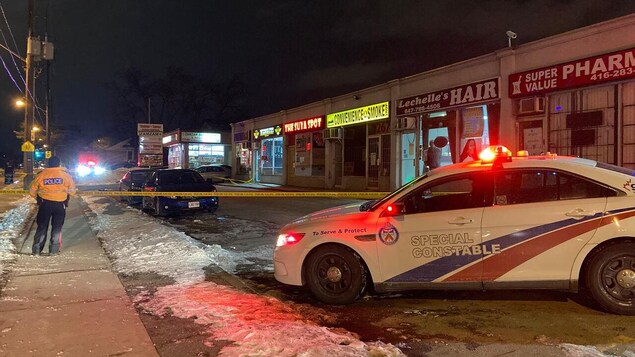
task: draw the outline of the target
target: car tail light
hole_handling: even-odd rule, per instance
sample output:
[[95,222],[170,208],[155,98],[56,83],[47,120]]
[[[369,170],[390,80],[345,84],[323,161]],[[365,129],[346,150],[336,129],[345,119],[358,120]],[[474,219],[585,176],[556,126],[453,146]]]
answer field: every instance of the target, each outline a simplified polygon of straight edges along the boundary
[[287,233],[283,234],[280,234],[277,239],[276,246],[279,247],[292,245],[297,243],[303,238],[305,234],[303,233]]
[[146,186],[142,189],[144,189],[144,191],[154,192],[156,191],[156,187],[150,186]]

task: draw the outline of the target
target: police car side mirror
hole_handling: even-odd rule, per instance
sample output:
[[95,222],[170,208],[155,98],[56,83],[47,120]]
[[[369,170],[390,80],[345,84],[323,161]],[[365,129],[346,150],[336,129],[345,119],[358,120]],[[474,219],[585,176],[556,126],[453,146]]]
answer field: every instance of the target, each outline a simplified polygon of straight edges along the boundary
[[385,217],[398,216],[403,214],[403,210],[404,206],[403,202],[394,202],[384,208],[384,209],[380,215],[380,217]]

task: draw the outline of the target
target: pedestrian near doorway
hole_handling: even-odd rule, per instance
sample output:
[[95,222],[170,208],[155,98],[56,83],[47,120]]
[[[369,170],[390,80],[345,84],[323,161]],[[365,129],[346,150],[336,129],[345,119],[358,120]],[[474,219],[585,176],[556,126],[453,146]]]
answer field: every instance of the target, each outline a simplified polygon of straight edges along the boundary
[[440,166],[441,156],[441,149],[436,146],[434,140],[429,141],[429,146],[426,152],[426,159],[425,163],[427,167],[428,166],[430,170],[437,168]]
[[36,219],[37,226],[32,249],[32,255],[40,255],[44,248],[47,238],[49,223],[51,224],[51,231],[49,247],[49,255],[55,255],[59,253],[62,245],[62,228],[64,223],[66,211],[69,201],[71,195],[75,196],[76,190],[75,184],[69,173],[62,167],[60,167],[60,159],[54,155],[48,162],[48,167],[38,173],[30,186],[30,195],[37,200],[38,206],[38,211]]

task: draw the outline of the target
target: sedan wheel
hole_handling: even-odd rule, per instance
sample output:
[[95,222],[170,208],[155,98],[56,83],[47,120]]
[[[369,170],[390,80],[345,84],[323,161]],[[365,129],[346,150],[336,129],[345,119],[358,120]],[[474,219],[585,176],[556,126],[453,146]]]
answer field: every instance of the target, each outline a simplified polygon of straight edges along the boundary
[[310,255],[307,260],[305,273],[308,288],[317,299],[328,304],[348,304],[353,302],[360,297],[366,286],[366,280],[367,274],[359,256],[353,252],[342,246],[332,245],[317,247]]
[[159,198],[157,197],[154,202],[154,212],[156,216],[165,216],[166,214],[165,209],[162,208]]
[[610,246],[603,249],[597,253],[591,258],[588,270],[587,279],[586,283],[594,300],[605,310],[613,313],[627,315],[635,315],[635,243],[631,242],[627,242]]

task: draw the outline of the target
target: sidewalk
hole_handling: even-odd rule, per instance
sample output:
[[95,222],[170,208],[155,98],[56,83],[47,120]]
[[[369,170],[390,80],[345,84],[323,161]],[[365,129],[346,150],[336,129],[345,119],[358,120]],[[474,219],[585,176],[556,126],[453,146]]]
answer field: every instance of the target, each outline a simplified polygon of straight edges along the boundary
[[[112,272],[108,258],[89,226],[78,198],[73,198],[68,209],[63,232],[64,238],[61,255],[31,257],[31,248],[35,226],[15,243],[19,253],[16,263],[0,299],[0,356],[113,356],[117,355],[136,356],[159,356],[116,274]],[[48,243],[44,251],[48,252]]]

